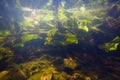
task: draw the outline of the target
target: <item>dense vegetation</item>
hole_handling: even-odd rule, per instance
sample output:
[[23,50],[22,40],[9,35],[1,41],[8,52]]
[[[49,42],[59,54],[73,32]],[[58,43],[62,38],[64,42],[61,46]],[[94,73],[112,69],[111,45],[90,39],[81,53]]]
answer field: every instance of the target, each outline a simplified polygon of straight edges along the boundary
[[0,3],[0,80],[117,80],[119,79],[120,67],[119,69],[120,63],[120,32],[120,1],[118,0],[60,0],[28,0],[30,1],[24,0],[2,0]]

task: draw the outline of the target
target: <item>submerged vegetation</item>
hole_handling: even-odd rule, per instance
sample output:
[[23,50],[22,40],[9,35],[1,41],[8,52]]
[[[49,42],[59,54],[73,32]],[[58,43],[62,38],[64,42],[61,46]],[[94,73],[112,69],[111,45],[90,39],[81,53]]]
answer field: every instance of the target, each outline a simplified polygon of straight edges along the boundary
[[104,49],[106,49],[104,50],[108,52],[109,51],[117,50],[120,43],[120,37],[116,36],[118,37],[116,37],[111,41],[107,43],[103,43],[105,44],[99,47]]
[[119,69],[120,63],[119,64],[120,59],[120,0],[32,0],[28,1],[22,0],[5,0],[0,2],[0,80],[119,80],[120,68]]

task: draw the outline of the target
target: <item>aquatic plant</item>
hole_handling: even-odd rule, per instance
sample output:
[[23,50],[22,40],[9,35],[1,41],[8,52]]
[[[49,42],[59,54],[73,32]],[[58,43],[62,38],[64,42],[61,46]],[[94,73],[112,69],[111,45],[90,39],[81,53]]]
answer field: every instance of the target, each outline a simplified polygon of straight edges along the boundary
[[53,79],[56,80],[66,80],[68,76],[67,75],[65,72],[60,72],[62,73],[54,74],[53,75]]
[[26,80],[27,77],[26,76],[23,71],[19,70],[5,70],[7,71],[3,70],[5,71],[0,72],[0,80],[17,80],[15,79],[20,80]]
[[29,80],[40,80],[41,73],[37,73],[35,74],[28,79]]
[[8,58],[13,56],[14,55],[12,51],[10,49],[2,47],[0,47],[0,60],[1,62],[4,58]]
[[62,11],[58,13],[58,17],[59,21],[63,22],[67,21],[68,18],[67,17],[64,11]]
[[0,74],[0,80],[9,80],[9,77],[11,76],[8,75],[9,71],[5,70],[3,71],[1,71]]
[[37,35],[33,34],[25,34],[27,35],[23,35],[21,38],[22,42],[24,43],[33,39],[36,39],[37,37]]
[[1,35],[5,36],[10,35],[10,30],[2,30],[1,32],[0,30],[0,35]]
[[24,21],[19,23],[20,27],[24,28],[25,27],[34,27],[34,25],[29,21]]
[[42,15],[40,21],[47,22],[54,20],[53,12],[48,10],[47,9],[47,14],[46,15],[42,17]]
[[19,43],[15,43],[14,46],[15,48],[15,46],[19,46],[23,47],[25,43],[31,40],[36,39],[39,37],[35,34],[26,34],[21,36],[21,41]]
[[68,33],[65,34],[65,38],[64,45],[71,44],[78,44],[78,40],[76,36],[76,35],[73,34],[68,32]]
[[10,34],[11,36],[11,34],[10,30],[1,30],[0,33],[0,38],[1,46],[5,43],[9,41],[9,42],[12,41],[7,39],[6,41],[6,39]]
[[83,31],[88,32],[89,30],[87,26],[83,26],[79,25],[78,29],[83,30]]
[[10,30],[0,30],[0,41],[3,41],[5,37],[9,36],[11,34]]
[[89,4],[91,4],[91,6],[97,6],[103,4],[103,5],[108,4],[108,1],[106,0],[99,0],[101,1],[96,0],[93,0],[89,1]]
[[120,45],[120,37],[118,36],[116,37],[111,41],[106,43],[104,43],[104,44],[99,46],[100,49],[104,49],[106,52],[113,51],[117,50],[119,45]]
[[45,40],[45,44],[44,42],[45,45],[53,44],[52,40],[53,42],[53,37],[54,37],[57,31],[57,29],[53,29],[49,31]]
[[[54,29],[50,31],[47,36],[46,39],[45,45],[55,45],[59,44],[60,45],[65,45],[63,46],[70,44],[78,44],[78,40],[76,36],[73,34],[69,32],[66,32],[66,34],[64,34],[60,32],[55,29]],[[58,36],[59,36],[59,37],[58,38]]]
[[65,67],[69,67],[70,68],[75,69],[76,66],[77,68],[77,64],[76,61],[75,61],[70,57],[65,59],[64,58],[64,63]]
[[[111,80],[111,76],[113,77],[112,80],[118,80],[116,75],[118,74],[119,70],[119,64],[117,63],[119,60],[119,55],[112,56],[108,54],[107,61],[100,55],[97,56],[95,53],[101,52],[97,47],[104,50],[109,53],[119,51],[120,41],[120,37],[115,35],[119,35],[119,22],[119,18],[114,19],[113,15],[117,16],[113,12],[109,19],[104,20],[104,17],[109,16],[105,14],[109,9],[109,7],[104,6],[108,0],[100,0],[102,1],[94,0],[83,0],[85,1],[79,0],[64,0],[66,2],[62,8],[59,2],[56,9],[52,2],[58,0],[43,0],[43,4],[39,5],[37,4],[34,6],[29,4],[33,4],[38,2],[42,3],[42,1],[37,1],[30,0],[27,5],[25,0],[21,0],[11,1],[6,0],[0,3],[0,4],[5,10],[1,10],[0,21],[0,26],[1,24],[0,31],[0,44],[2,44],[0,48],[0,64],[1,62],[0,70],[5,69],[9,67],[9,68],[13,70],[4,70],[0,72],[0,80],[27,80],[25,79],[32,80],[69,80],[98,80],[99,77],[103,80],[104,76],[103,73],[106,73],[105,77],[110,75],[110,78],[105,78],[105,80]],[[22,56],[24,56],[20,60],[15,62],[19,62],[18,67],[15,65],[11,65],[15,63],[10,61],[12,60],[10,59],[17,60]],[[108,69],[109,70],[116,73],[115,74],[107,72],[104,72],[104,67],[102,64],[106,65],[110,65],[109,69],[108,66],[104,66]],[[51,55],[50,57],[46,57],[41,58],[42,54]],[[117,22],[118,25],[111,23],[110,24],[108,20]],[[13,53],[9,48],[4,48],[7,46],[15,51],[15,57]],[[26,15],[24,11],[25,5],[29,11],[25,11],[28,13]],[[118,32],[112,33],[113,29],[116,30],[117,27]],[[19,22],[17,17],[24,18]],[[21,64],[21,61],[24,57],[25,62]],[[103,43],[106,39],[110,42]],[[56,56],[60,56],[58,60],[56,60]],[[107,37],[110,37],[111,40],[108,40]],[[99,73],[101,66],[102,68],[101,72]],[[117,15],[119,17],[119,9]],[[4,13],[8,12],[8,15],[4,14]],[[17,2],[17,5],[12,3]],[[49,47],[50,44],[51,48],[45,49]],[[102,4],[102,7],[98,6]],[[115,37],[112,40],[111,37]],[[111,65],[115,68],[113,69],[111,66]],[[18,9],[19,7],[21,14]],[[18,13],[20,15],[15,15]],[[102,44],[98,46],[101,42]],[[1,67],[6,67],[2,69]],[[106,21],[108,21],[107,23],[106,25]],[[44,44],[44,46],[40,46]],[[100,67],[99,69],[97,65]],[[115,61],[114,63],[113,58]],[[79,62],[78,64],[77,59]],[[103,75],[102,78],[101,74]],[[50,54],[49,52],[50,49]],[[18,69],[19,66],[19,71]]]
[[[21,66],[21,70],[23,70],[28,76],[28,80],[47,80],[45,79],[50,80],[51,80],[53,76],[53,74],[59,73],[58,72],[51,62],[51,61],[46,60],[48,59],[49,56],[45,55],[42,56],[42,57],[35,59],[31,60],[31,61],[20,64],[19,66]],[[47,59],[46,58],[47,56]]]

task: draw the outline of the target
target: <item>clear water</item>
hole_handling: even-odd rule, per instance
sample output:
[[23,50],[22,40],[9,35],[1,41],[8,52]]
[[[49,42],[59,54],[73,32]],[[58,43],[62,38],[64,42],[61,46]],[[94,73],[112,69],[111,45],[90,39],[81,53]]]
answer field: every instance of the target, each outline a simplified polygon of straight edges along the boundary
[[83,0],[2,0],[0,3],[0,80],[119,80],[120,70],[119,66],[120,66],[120,35],[120,1],[118,0],[87,0],[81,1]]

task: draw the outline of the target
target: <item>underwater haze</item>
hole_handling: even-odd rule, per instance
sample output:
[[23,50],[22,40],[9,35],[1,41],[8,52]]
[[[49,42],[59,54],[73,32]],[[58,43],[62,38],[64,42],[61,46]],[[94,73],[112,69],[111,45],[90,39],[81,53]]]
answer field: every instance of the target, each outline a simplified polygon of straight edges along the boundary
[[0,3],[0,80],[119,80],[120,78],[120,0],[1,0]]

